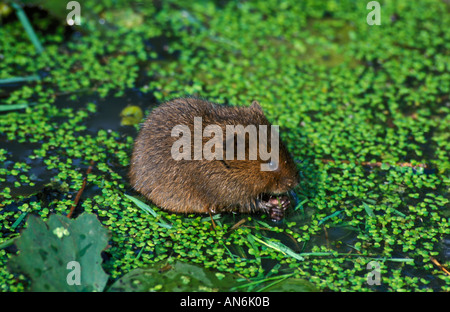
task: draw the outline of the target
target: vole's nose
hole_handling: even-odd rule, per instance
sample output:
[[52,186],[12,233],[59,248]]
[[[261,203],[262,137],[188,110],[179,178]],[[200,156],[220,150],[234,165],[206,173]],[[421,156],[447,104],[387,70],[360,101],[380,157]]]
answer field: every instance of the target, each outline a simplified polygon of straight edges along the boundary
[[299,183],[299,179],[297,177],[293,178],[289,177],[283,177],[281,181],[282,185],[284,185],[288,188],[290,189],[295,187]]

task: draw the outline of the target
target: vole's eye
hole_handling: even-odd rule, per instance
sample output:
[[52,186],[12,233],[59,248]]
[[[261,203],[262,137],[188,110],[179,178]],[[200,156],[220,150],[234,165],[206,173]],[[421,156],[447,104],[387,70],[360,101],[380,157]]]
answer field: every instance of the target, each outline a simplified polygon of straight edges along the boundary
[[273,171],[277,170],[279,166],[278,162],[276,162],[272,160],[273,161],[268,162],[269,169],[272,171]]

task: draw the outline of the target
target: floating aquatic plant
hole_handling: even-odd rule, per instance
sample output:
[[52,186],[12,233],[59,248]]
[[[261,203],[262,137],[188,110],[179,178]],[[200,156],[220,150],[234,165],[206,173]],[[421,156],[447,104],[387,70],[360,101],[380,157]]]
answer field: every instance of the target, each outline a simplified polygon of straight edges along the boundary
[[[46,220],[56,215],[91,213],[111,232],[111,244],[103,268],[115,280],[138,268],[164,261],[182,260],[219,273],[238,273],[259,287],[268,289],[284,279],[307,279],[319,290],[448,291],[450,280],[444,270],[450,264],[440,251],[442,238],[450,234],[448,190],[449,150],[448,66],[449,32],[448,4],[441,1],[382,1],[382,26],[370,26],[366,24],[367,8],[353,1],[312,1],[284,1],[226,2],[164,1],[160,4],[131,5],[126,1],[83,2],[83,25],[67,28],[56,9],[43,5],[42,10],[51,13],[44,19],[31,7],[23,6],[33,28],[46,49],[43,54],[37,52],[18,19],[10,15],[0,29],[0,79],[15,83],[0,91],[0,163],[1,231],[0,236],[0,286],[3,291],[24,291],[28,283],[24,276],[11,274],[4,265],[16,254],[11,245],[25,227],[25,218],[34,213]],[[170,214],[140,199],[149,209],[139,208],[125,193],[135,197],[127,181],[127,168],[137,126],[120,125],[120,112],[130,104],[148,111],[160,101],[185,94],[202,96],[220,103],[248,106],[252,100],[259,100],[272,123],[280,125],[282,138],[297,161],[302,179],[296,191],[298,201],[282,224],[274,224],[262,215],[214,215],[215,231],[209,216]],[[375,287],[367,284],[367,263],[379,261],[382,285]],[[34,77],[38,72],[40,79],[12,80],[16,77]],[[110,123],[104,120],[116,112]],[[129,90],[137,96],[130,100]]]

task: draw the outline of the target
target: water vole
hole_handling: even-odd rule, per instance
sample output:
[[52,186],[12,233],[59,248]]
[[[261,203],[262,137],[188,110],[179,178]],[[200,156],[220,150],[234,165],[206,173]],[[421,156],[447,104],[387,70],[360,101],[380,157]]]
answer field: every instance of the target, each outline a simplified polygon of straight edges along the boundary
[[[151,112],[142,126],[134,145],[129,174],[131,185],[156,205],[170,211],[188,213],[216,213],[230,211],[237,211],[245,213],[260,211],[267,212],[273,220],[283,219],[284,211],[290,204],[287,196],[282,195],[277,198],[272,195],[286,193],[298,184],[299,177],[295,164],[282,142],[274,139],[270,124],[264,114],[260,105],[255,101],[250,107],[235,107],[215,104],[198,98],[177,98],[162,104]],[[267,142],[259,143],[263,137],[260,132],[256,132],[258,144],[250,145],[250,132],[237,132],[230,137],[226,136],[228,126],[239,126],[249,129],[251,124],[259,128],[267,128]],[[267,159],[260,155],[262,147],[266,147],[266,151],[276,151],[274,142],[278,142],[277,164],[273,165],[273,159]],[[245,146],[245,159],[239,158],[238,136],[243,133],[246,140]],[[195,154],[200,143],[200,155],[203,151],[213,151],[218,159],[212,159],[205,154],[200,158]],[[210,125],[224,132],[206,135]],[[176,129],[189,129],[193,135],[177,132]],[[211,144],[213,138],[217,138],[216,143],[223,143],[223,149],[218,145]],[[200,142],[196,140],[195,131],[200,129]],[[225,152],[233,145],[232,157]],[[256,159],[248,157],[252,151],[257,153]],[[236,139],[230,146],[230,138]],[[179,159],[181,154],[187,157]],[[201,120],[200,128],[197,121]],[[190,142],[183,145],[180,142]],[[261,170],[264,165],[266,171]]]

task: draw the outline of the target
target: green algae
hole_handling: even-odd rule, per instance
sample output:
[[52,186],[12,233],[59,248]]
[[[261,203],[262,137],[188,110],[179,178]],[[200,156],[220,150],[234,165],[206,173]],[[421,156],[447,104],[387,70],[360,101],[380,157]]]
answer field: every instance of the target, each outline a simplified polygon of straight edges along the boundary
[[[255,282],[286,274],[311,281],[319,290],[345,291],[449,291],[450,278],[430,260],[435,257],[447,269],[450,263],[440,252],[441,240],[450,233],[448,189],[449,181],[449,31],[448,3],[436,1],[382,1],[382,26],[370,26],[366,24],[367,9],[353,1],[287,1],[280,5],[275,1],[240,2],[230,1],[219,5],[213,1],[167,1],[144,4],[106,1],[83,3],[84,25],[71,28],[63,24],[57,9],[42,7],[51,13],[45,18],[31,6],[24,8],[46,52],[38,54],[15,16],[6,16],[0,29],[0,79],[39,75],[39,80],[18,82],[0,90],[0,104],[11,107],[0,114],[0,178],[1,222],[0,245],[19,235],[25,225],[24,214],[35,213],[46,219],[52,214],[67,215],[86,177],[86,187],[75,211],[95,213],[112,234],[104,269],[114,280],[135,269],[169,259],[193,263],[221,272],[238,273]],[[123,194],[132,194],[126,174],[136,126],[120,126],[120,111],[137,100],[144,111],[164,100],[183,95],[197,95],[222,103],[247,105],[258,99],[272,123],[280,125],[282,137],[299,164],[302,180],[297,190],[298,209],[292,210],[283,224],[273,224],[263,216],[221,215],[215,217],[215,232],[208,216],[170,214],[152,206],[158,217],[149,216]],[[11,274],[4,265],[15,252],[10,246],[0,249],[0,286],[3,291],[22,291],[28,286],[25,277]],[[381,286],[370,286],[367,282],[367,264],[374,259],[380,263]],[[280,244],[302,257],[293,257],[273,247]],[[109,111],[118,112],[115,116],[102,121]],[[244,223],[236,228],[232,227],[243,218]],[[129,89],[135,96],[130,104]],[[91,163],[95,169],[86,174]]]

